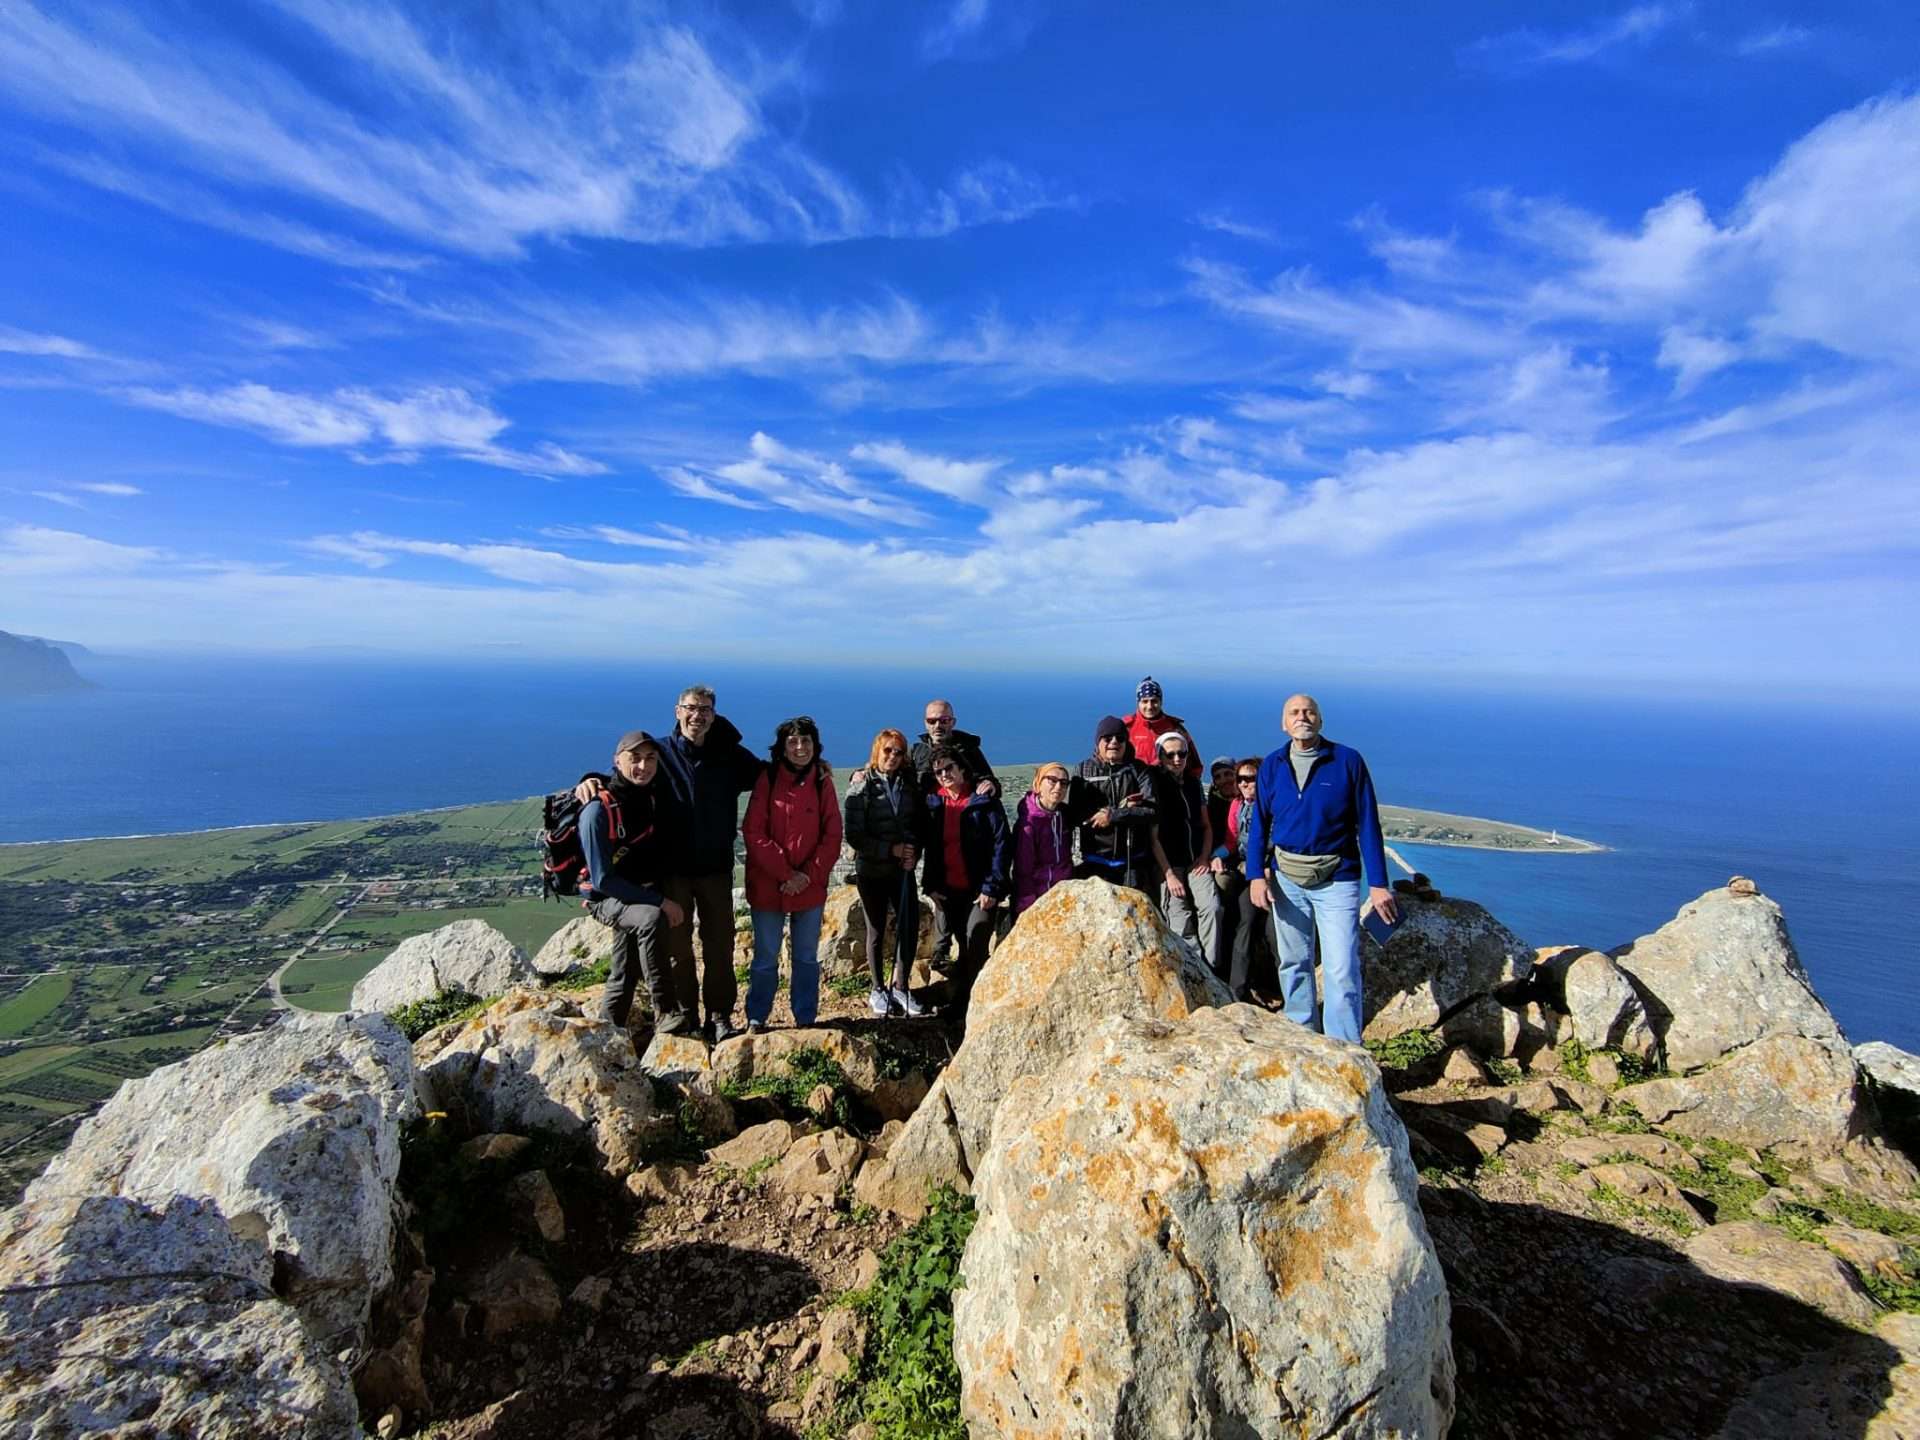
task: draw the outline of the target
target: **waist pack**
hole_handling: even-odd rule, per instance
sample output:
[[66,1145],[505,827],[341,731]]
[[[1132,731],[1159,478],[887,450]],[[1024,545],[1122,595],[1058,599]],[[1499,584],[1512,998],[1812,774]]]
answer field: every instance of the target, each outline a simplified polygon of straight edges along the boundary
[[1329,883],[1342,865],[1344,856],[1336,855],[1299,855],[1276,847],[1271,848],[1272,861],[1277,872],[1292,883],[1306,889],[1312,889]]

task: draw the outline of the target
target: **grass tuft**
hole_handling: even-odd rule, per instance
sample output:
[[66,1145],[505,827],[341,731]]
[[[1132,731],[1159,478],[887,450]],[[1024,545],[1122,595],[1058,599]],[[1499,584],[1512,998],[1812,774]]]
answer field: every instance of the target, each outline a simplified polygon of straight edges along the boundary
[[952,1292],[959,1286],[959,1263],[976,1218],[972,1200],[944,1186],[931,1197],[927,1215],[891,1243],[881,1257],[880,1274],[869,1290],[852,1298],[869,1322],[869,1336],[859,1370],[854,1405],[878,1440],[965,1440],[967,1431],[960,1412],[960,1377],[953,1354]]
[[388,1011],[387,1018],[410,1040],[416,1040],[438,1026],[469,1017],[484,1008],[490,1001],[462,990],[455,989]]

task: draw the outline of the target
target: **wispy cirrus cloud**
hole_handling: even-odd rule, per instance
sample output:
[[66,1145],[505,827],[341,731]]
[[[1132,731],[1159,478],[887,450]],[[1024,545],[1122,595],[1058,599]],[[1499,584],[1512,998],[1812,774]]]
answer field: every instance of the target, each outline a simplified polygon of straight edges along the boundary
[[1643,4],[1634,6],[1613,18],[1573,30],[1548,32],[1525,28],[1478,40],[1461,51],[1462,61],[1494,68],[1516,68],[1589,62],[1627,46],[1645,45],[1686,15],[1688,7],[1663,4]]
[[[366,238],[368,230],[432,251],[511,259],[539,240],[587,237],[687,246],[782,240],[814,243],[867,235],[941,235],[972,225],[1008,223],[1063,201],[1042,182],[1004,161],[979,160],[930,190],[908,182],[880,201],[864,195],[770,120],[766,104],[794,82],[790,65],[764,62],[741,36],[721,27],[704,34],[643,11],[599,9],[538,17],[503,11],[496,26],[456,29],[377,0],[346,3],[288,0],[246,28],[188,38],[147,25],[128,8],[100,7],[84,27],[26,0],[0,14],[0,90],[75,135],[42,159],[78,178],[203,222],[346,266],[417,267],[422,258]],[[286,53],[316,47],[322,66],[291,65]],[[323,226],[290,212],[313,203],[330,212]]]
[[64,336],[31,332],[0,324],[0,353],[39,357],[81,360],[103,358],[92,347]]
[[428,387],[393,395],[349,387],[321,395],[288,392],[253,382],[212,390],[183,387],[170,389],[132,388],[121,393],[129,403],[201,422],[249,430],[281,444],[299,447],[366,449],[363,458],[386,463],[408,463],[422,452],[442,452],[472,462],[529,474],[553,476],[604,474],[607,466],[548,442],[525,450],[497,443],[511,423],[461,388]]

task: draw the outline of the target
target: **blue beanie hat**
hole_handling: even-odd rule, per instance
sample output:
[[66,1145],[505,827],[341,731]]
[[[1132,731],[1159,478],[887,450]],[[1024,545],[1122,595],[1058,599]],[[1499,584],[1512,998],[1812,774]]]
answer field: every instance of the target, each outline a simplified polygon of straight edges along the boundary
[[1143,699],[1148,697],[1161,698],[1162,692],[1160,685],[1149,675],[1141,681],[1136,690],[1136,699]]

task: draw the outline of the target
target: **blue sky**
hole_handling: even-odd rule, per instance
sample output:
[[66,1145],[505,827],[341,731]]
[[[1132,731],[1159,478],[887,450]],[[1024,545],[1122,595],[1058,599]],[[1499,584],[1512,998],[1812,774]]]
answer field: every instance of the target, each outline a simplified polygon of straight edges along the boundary
[[1920,695],[1914,616],[1920,452],[1920,18],[1907,6],[1158,6],[828,1],[748,6],[423,7],[299,0],[245,7],[16,4],[0,12],[0,627],[116,648],[519,655],[616,653],[1221,672],[1283,656],[1297,670],[1531,684]]

